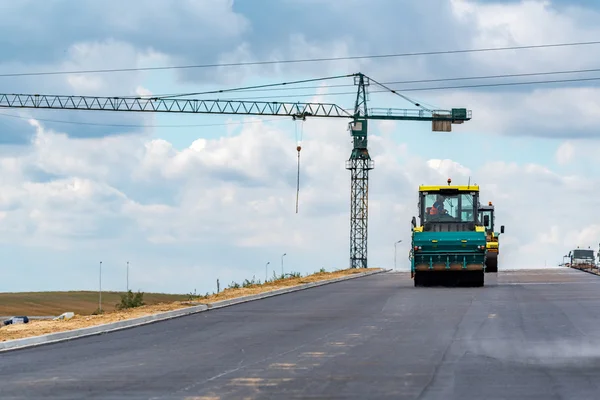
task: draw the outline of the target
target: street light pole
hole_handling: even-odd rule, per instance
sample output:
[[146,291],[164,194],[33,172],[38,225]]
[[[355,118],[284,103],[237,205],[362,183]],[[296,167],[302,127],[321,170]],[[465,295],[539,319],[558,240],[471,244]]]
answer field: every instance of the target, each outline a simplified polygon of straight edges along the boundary
[[101,297],[102,292],[101,281],[102,265],[102,261],[100,261],[99,266],[99,311],[101,314],[102,308],[102,295]]
[[127,293],[129,290],[129,261],[127,261]]
[[281,257],[281,263],[282,275],[282,279],[284,276],[284,266],[283,257],[287,255],[286,254],[285,252]]
[[397,267],[396,269],[396,260],[397,256],[396,255],[397,251],[396,250],[396,246],[397,244],[402,242],[402,240],[398,240],[398,241],[394,243],[394,270],[396,271]]
[[271,262],[267,262],[265,266],[265,283],[267,282],[268,278],[268,266],[270,263]]

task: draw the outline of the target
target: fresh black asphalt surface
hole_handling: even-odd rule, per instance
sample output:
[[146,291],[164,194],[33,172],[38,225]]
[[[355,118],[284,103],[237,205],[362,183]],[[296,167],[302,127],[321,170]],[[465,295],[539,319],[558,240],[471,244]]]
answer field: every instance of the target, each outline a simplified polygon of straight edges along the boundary
[[541,399],[600,399],[600,277],[570,269],[506,272],[486,276],[486,288],[414,288],[406,273],[386,273],[288,294],[117,332],[34,348],[0,353],[0,398],[59,399],[294,399],[298,398],[343,399]]

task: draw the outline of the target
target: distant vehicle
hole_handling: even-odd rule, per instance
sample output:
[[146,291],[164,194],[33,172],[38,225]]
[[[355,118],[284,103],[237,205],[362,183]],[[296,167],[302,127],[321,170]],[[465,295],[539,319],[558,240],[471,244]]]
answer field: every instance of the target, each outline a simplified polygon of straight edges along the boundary
[[414,279],[414,286],[450,285],[465,286],[483,286],[486,254],[486,228],[478,221],[479,201],[479,185],[451,186],[451,179],[447,179],[448,186],[420,186],[418,206],[420,223],[417,225],[416,217],[412,217],[412,243],[410,256],[411,264],[411,275]]
[[576,249],[571,251],[569,254],[570,261],[569,266],[577,268],[585,268],[596,267],[596,262],[593,250],[589,249],[579,249],[579,247]]

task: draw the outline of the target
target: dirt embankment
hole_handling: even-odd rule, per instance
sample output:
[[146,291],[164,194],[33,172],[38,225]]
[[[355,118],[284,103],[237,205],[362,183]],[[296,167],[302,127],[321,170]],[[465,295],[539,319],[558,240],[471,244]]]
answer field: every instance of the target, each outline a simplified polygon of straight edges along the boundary
[[[90,315],[98,309],[98,303],[99,297],[97,291],[69,291],[67,292],[32,292],[0,293],[0,316],[17,316],[21,315],[32,316],[55,316],[67,311],[82,315]],[[188,296],[181,294],[144,293],[144,301],[147,305],[151,305],[163,303],[169,303],[186,300]],[[102,291],[102,307],[105,311],[109,309],[114,310],[116,304],[120,302],[122,292],[106,291]]]
[[[0,341],[4,341],[76,329],[140,317],[183,308],[198,304],[208,304],[224,300],[300,285],[306,283],[321,281],[369,271],[381,270],[377,268],[371,268],[367,269],[353,269],[331,272],[322,272],[303,277],[283,279],[263,284],[224,290],[219,293],[191,300],[175,301],[147,305],[125,310],[106,312],[100,315],[84,315],[76,314],[72,319],[63,321],[43,320],[32,320],[27,324],[17,324],[0,327]],[[73,311],[66,303],[63,312]]]

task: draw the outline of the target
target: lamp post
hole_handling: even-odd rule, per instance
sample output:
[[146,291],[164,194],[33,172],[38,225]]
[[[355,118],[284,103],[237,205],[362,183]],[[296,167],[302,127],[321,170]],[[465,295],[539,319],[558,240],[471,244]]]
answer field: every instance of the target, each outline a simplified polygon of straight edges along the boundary
[[398,241],[394,243],[394,270],[396,270],[396,248],[397,244],[402,242],[402,240],[398,240]]
[[282,275],[282,279],[284,276],[284,263],[283,259],[285,255],[286,257],[286,253],[282,253],[284,254],[281,257],[281,263]]
[[102,261],[100,261],[99,266],[99,311],[101,314],[102,310],[102,299],[101,295],[102,291],[101,285]]
[[127,261],[127,293],[129,290],[129,261]]
[[267,282],[268,278],[268,266],[270,263],[271,262],[267,262],[265,266],[265,283]]

